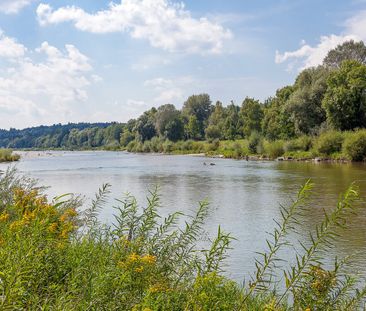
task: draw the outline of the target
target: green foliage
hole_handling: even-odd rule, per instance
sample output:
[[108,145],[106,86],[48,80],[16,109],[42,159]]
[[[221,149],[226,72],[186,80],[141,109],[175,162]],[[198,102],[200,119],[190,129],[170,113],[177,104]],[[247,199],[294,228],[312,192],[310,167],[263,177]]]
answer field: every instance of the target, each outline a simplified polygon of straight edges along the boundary
[[344,140],[344,136],[342,132],[332,131],[327,131],[329,132],[322,133],[317,139],[315,143],[315,149],[321,154],[327,155],[331,155],[332,153],[339,152],[342,150],[342,145]]
[[20,155],[18,154],[14,154],[12,150],[10,149],[0,149],[0,162],[7,162],[18,161],[20,159]]
[[306,69],[299,74],[294,85],[294,91],[291,95],[286,103],[286,109],[290,115],[291,119],[294,123],[295,131],[297,135],[316,134],[321,125],[326,119],[326,113],[322,106],[322,100],[327,89],[327,84],[326,82],[330,71],[323,67],[319,66],[315,68]]
[[289,112],[286,108],[286,103],[293,92],[294,91],[292,86],[287,86],[283,88],[276,91],[276,97],[268,99],[264,113],[264,117],[262,123],[262,127],[263,133],[268,140],[283,139],[289,139],[295,137],[295,130],[294,123]]
[[363,41],[357,42],[353,41],[355,40],[350,40],[338,45],[335,49],[329,51],[323,62],[324,66],[332,68],[339,68],[344,60],[354,60],[362,64],[366,65],[366,47]]
[[[300,243],[302,250],[288,243],[287,234],[301,224],[301,216],[308,211],[308,200],[312,186],[309,182],[304,185],[291,205],[287,207],[281,207],[281,221],[277,222],[272,236],[267,241],[268,249],[256,261],[256,270],[250,282],[243,287],[223,275],[223,265],[233,237],[219,229],[209,248],[198,249],[203,233],[203,226],[209,212],[208,203],[200,202],[194,215],[186,216],[178,212],[171,214],[164,218],[159,215],[160,199],[157,189],[149,192],[146,207],[140,207],[134,197],[129,195],[115,201],[115,220],[113,226],[105,226],[98,221],[98,212],[107,202],[110,186],[104,185],[88,208],[81,210],[80,198],[70,195],[63,195],[49,202],[33,180],[17,176],[15,170],[8,170],[0,179],[0,309],[5,310],[87,310],[204,310],[358,310],[366,294],[366,287],[355,290],[357,283],[352,275],[343,273],[348,260],[335,261],[334,270],[326,271],[319,263],[332,245],[340,229],[347,225],[349,214],[358,212],[358,194],[354,187],[350,187],[341,198],[335,209],[325,215],[324,219],[310,236],[307,246]],[[285,271],[285,286],[277,285],[281,280],[278,253],[287,249],[296,254],[296,264]]]
[[299,137],[298,138],[287,141],[286,140],[285,147],[284,147],[286,152],[299,151],[309,151],[312,146],[312,138],[308,136],[304,135]]
[[261,132],[261,124],[263,117],[263,109],[260,103],[256,100],[252,98],[247,97],[243,102],[240,110],[240,114],[242,119],[243,127],[243,132],[246,137],[250,136],[252,132]]
[[[204,131],[207,124],[208,119],[212,111],[212,108],[210,96],[207,94],[201,94],[197,95],[193,95],[189,97],[183,105],[182,113],[190,122],[194,122],[190,120],[195,120],[194,128],[195,126],[194,132],[195,136],[192,135],[192,132],[189,138],[197,138],[199,139],[204,137]],[[192,130],[193,123],[189,126],[189,130],[193,131]],[[194,119],[191,118],[194,117]]]
[[253,132],[249,138],[248,144],[248,148],[250,153],[255,154],[260,153],[260,150],[258,150],[258,146],[259,148],[262,140],[262,139],[259,133],[257,132]]
[[366,130],[361,130],[351,133],[347,133],[343,146],[343,150],[344,154],[352,160],[355,161],[363,161],[366,157]]
[[356,61],[344,61],[341,65],[339,70],[332,71],[328,80],[326,92],[323,101],[323,106],[326,111],[328,122],[336,129],[344,131],[345,130],[351,130],[357,128],[361,128],[366,126],[366,65],[361,64]]
[[276,140],[278,141],[271,141],[273,142],[268,141],[264,141],[263,148],[264,146],[264,154],[270,158],[274,159],[283,155],[285,151],[284,146],[284,142],[280,140]]

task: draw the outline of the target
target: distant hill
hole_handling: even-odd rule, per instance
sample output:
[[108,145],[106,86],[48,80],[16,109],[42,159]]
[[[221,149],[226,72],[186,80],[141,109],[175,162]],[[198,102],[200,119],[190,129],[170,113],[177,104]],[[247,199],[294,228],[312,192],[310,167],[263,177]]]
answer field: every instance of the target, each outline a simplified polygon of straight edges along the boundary
[[56,124],[49,126],[40,126],[22,129],[20,130],[12,128],[9,130],[0,129],[0,148],[38,148],[42,149],[47,148],[81,149],[99,147],[118,147],[121,133],[125,124],[113,122],[115,123],[80,123]]

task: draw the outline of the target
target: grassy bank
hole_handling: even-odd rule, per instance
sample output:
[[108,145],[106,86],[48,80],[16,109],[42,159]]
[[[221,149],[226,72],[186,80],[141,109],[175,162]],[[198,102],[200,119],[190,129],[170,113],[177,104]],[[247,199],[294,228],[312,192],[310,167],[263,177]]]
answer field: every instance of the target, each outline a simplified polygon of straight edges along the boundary
[[364,161],[366,157],[366,129],[353,132],[345,132],[331,131],[325,132],[317,136],[302,136],[298,138],[290,140],[282,140],[270,141],[265,139],[258,134],[254,133],[248,139],[219,141],[220,140],[206,141],[194,141],[192,140],[173,142],[155,137],[148,141],[143,142],[132,140],[124,149],[131,152],[161,152],[175,154],[191,154],[204,153],[210,156],[216,156],[220,155],[227,158],[234,158],[238,159],[242,158],[251,157],[274,159],[281,157],[302,160],[317,158],[348,161]]
[[21,157],[17,154],[13,154],[12,150],[10,149],[0,149],[0,162],[5,162],[18,161],[20,158]]
[[[201,249],[196,246],[203,234],[203,224],[209,212],[208,203],[200,202],[194,215],[188,217],[179,212],[164,218],[159,217],[160,200],[157,191],[150,192],[147,206],[140,209],[134,197],[129,196],[117,201],[114,226],[106,226],[98,222],[98,211],[105,203],[110,190],[108,185],[103,186],[89,207],[82,210],[80,198],[70,195],[63,196],[48,201],[34,181],[17,176],[15,170],[10,170],[0,178],[0,309],[7,310],[179,310],[358,310],[366,293],[366,288],[356,290],[356,278],[343,272],[348,261],[336,261],[333,269],[327,272],[319,263],[332,245],[340,228],[346,225],[349,214],[358,212],[358,192],[352,187],[341,196],[339,203],[316,228],[316,234],[308,236],[309,243],[302,249],[286,243],[287,234],[296,229],[304,213],[309,212],[307,202],[312,186],[308,182],[301,188],[290,206],[281,208],[282,216],[268,240],[268,249],[258,257],[252,280],[243,286],[225,277],[223,271],[225,260],[229,254],[232,237],[219,228],[209,247]],[[286,247],[296,254],[297,264],[284,271],[279,268],[278,252]],[[177,225],[182,216],[187,221],[182,228]]]

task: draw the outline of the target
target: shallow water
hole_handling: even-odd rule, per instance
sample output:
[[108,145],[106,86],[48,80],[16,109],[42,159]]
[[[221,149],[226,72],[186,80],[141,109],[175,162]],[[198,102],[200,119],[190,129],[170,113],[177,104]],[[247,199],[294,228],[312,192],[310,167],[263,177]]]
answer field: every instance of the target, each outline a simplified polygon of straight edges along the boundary
[[[335,206],[339,193],[345,190],[354,181],[360,188],[362,195],[366,198],[366,166],[362,164],[341,164],[289,162],[251,162],[226,159],[210,159],[201,157],[133,154],[121,152],[60,152],[26,152],[17,166],[20,172],[38,179],[41,184],[50,186],[46,193],[51,197],[69,192],[80,193],[90,199],[103,183],[110,183],[112,187],[112,198],[120,198],[127,192],[134,194],[142,205],[146,202],[145,198],[149,189],[159,185],[162,203],[161,211],[163,215],[179,210],[186,213],[195,211],[198,201],[206,199],[210,202],[211,212],[206,225],[206,230],[210,236],[215,234],[219,225],[224,230],[231,233],[236,239],[233,243],[226,269],[229,276],[241,281],[253,272],[255,252],[264,250],[266,245],[265,240],[268,236],[266,232],[271,231],[274,225],[273,218],[279,217],[279,204],[289,203],[303,183],[310,177],[315,184],[314,194],[310,212],[305,214],[298,232],[303,236],[319,222],[323,209],[328,210]],[[357,252],[352,264],[352,270],[366,276],[366,266],[363,255],[366,251],[366,208],[359,215],[350,217],[353,225],[342,234],[335,248],[328,253],[330,258],[337,256],[342,257]],[[112,223],[115,203],[112,199],[103,210],[100,216],[103,221]],[[0,164],[0,170],[4,170],[9,164]],[[283,252],[284,259],[290,259],[288,252]],[[292,234],[289,239],[296,240],[299,236]],[[216,165],[203,165],[211,162]]]

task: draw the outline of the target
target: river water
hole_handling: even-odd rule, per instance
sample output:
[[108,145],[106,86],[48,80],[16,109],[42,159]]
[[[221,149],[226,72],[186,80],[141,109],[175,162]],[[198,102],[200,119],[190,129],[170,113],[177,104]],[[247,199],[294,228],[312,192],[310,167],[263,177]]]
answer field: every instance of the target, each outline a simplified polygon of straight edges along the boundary
[[[196,209],[199,201],[206,199],[210,202],[210,213],[205,227],[208,236],[214,236],[219,225],[225,232],[231,232],[236,239],[232,244],[226,269],[228,275],[240,282],[254,271],[255,252],[262,251],[267,247],[265,241],[275,224],[273,219],[279,219],[279,205],[290,203],[303,183],[310,178],[315,184],[310,211],[304,214],[297,234],[291,233],[289,239],[293,241],[299,239],[306,242],[307,235],[321,219],[323,209],[328,211],[335,207],[339,194],[353,182],[359,186],[362,196],[366,198],[366,164],[344,164],[285,162],[240,161],[228,159],[211,159],[193,156],[178,156],[143,154],[133,154],[121,152],[68,152],[56,151],[46,152],[22,152],[23,158],[16,165],[20,173],[36,178],[40,184],[50,186],[46,193],[51,197],[65,193],[79,193],[90,199],[104,182],[112,185],[111,198],[121,198],[127,192],[135,195],[141,205],[145,204],[148,191],[159,185],[162,205],[161,214],[165,216],[171,212],[180,211],[192,214]],[[341,258],[355,253],[350,269],[366,277],[366,264],[364,259],[366,252],[366,207],[358,215],[350,217],[351,227],[344,231],[333,249],[326,252],[329,259],[324,261],[328,265],[336,255]],[[113,222],[115,200],[111,199],[101,212],[100,217],[102,221],[109,223]],[[294,251],[281,253],[283,257],[290,260]],[[0,170],[4,170],[9,164],[0,164]]]

